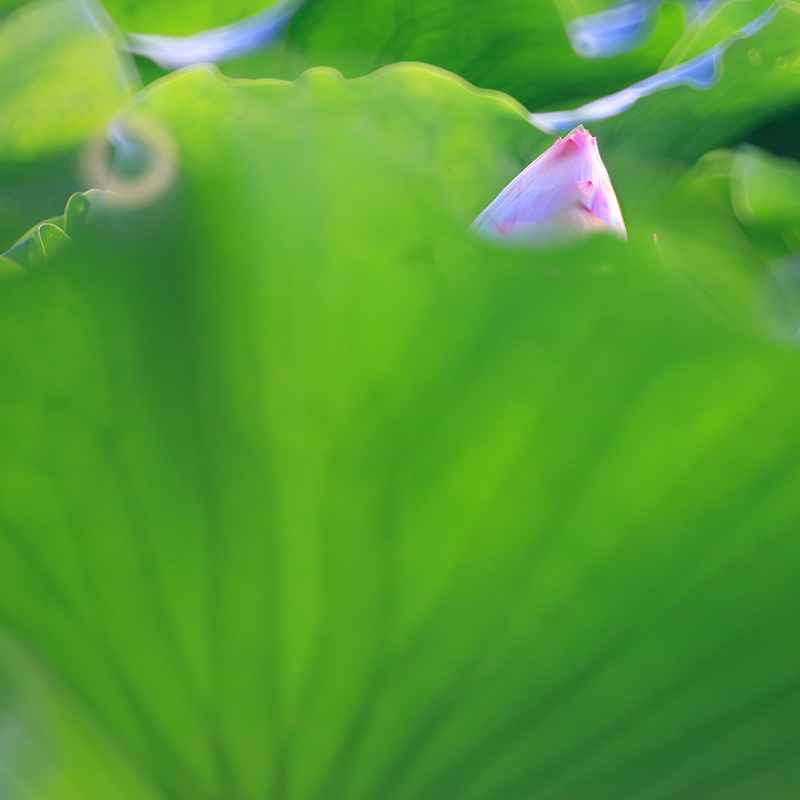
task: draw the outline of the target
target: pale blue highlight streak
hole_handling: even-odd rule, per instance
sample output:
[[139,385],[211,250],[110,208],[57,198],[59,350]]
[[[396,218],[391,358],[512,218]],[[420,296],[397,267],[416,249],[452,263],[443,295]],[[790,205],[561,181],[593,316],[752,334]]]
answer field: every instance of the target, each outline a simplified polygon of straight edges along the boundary
[[172,70],[200,63],[212,63],[248,54],[270,43],[281,35],[290,18],[302,4],[303,0],[281,0],[265,10],[248,18],[225,26],[182,37],[150,34],[126,34],[129,52],[147,57],[165,69]]
[[[609,8],[599,12],[574,19],[567,24],[567,34],[573,48],[578,55],[586,59],[606,58],[626,53],[636,48],[646,40],[652,32],[662,0],[625,0]],[[708,8],[717,4],[720,0],[683,0],[682,4],[690,21],[694,20]]]
[[721,75],[722,57],[725,52],[735,41],[753,36],[773,19],[783,4],[775,3],[751,22],[726,38],[709,50],[681,64],[647,78],[627,88],[589,103],[570,111],[560,111],[529,114],[528,119],[535,126],[546,133],[554,135],[564,132],[580,124],[588,124],[614,116],[627,110],[640,99],[661,90],[685,84],[698,89],[706,89],[715,84]]
[[660,4],[657,0],[631,0],[614,6],[603,11],[575,19],[567,24],[567,33],[571,44],[576,53],[585,58],[603,58],[625,53],[639,45],[647,36],[651,27],[651,23]]

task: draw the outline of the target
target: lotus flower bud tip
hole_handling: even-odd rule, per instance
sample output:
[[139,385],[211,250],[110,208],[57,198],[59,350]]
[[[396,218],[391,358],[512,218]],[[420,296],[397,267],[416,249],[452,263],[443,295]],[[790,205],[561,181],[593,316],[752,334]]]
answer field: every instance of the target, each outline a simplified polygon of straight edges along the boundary
[[524,242],[550,242],[579,237],[597,230],[609,230],[621,238],[627,238],[626,227],[607,171],[601,159],[596,139],[580,124],[564,138],[558,137],[554,144],[517,176],[478,217],[471,226],[474,231],[491,238],[501,237]]

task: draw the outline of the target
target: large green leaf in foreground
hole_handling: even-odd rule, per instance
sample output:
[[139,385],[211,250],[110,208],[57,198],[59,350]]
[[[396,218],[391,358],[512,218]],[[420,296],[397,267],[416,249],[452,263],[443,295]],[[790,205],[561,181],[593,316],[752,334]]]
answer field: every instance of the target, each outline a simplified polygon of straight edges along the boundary
[[470,238],[465,223],[492,197],[501,176],[542,144],[514,106],[430,70],[401,66],[355,83],[318,70],[294,84],[228,82],[208,71],[189,72],[150,89],[119,124],[174,136],[181,159],[180,183],[151,205],[149,234],[101,232],[73,264],[4,286],[0,307],[0,470],[0,618],[57,679],[56,690],[94,715],[96,737],[170,798],[324,798],[417,800],[751,798],[785,800],[800,783],[800,637],[797,632],[800,494],[800,358],[794,351],[722,327],[672,282],[640,225],[626,244],[602,238],[550,252],[504,249]]

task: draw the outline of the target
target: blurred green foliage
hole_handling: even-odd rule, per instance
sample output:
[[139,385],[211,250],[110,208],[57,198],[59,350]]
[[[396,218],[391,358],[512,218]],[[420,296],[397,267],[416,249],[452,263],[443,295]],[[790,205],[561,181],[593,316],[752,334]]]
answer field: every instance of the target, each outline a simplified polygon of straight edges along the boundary
[[[617,117],[593,125],[628,223],[628,244],[602,236],[555,248],[509,248],[470,236],[471,219],[553,139],[530,126],[524,106],[576,105],[714,44],[765,5],[736,1],[708,10],[683,33],[683,9],[664,4],[653,38],[635,53],[601,62],[582,61],[569,49],[563,22],[600,7],[505,2],[476,6],[308,0],[274,52],[222,66],[266,80],[230,80],[209,67],[168,75],[141,90],[120,34],[98,8],[67,0],[30,3],[0,20],[0,90],[0,234],[4,239],[0,291],[0,621],[10,640],[0,648],[0,791],[16,800],[110,798],[137,800],[431,800],[672,800],[787,800],[800,786],[800,637],[797,632],[800,496],[800,377],[797,252],[800,229],[800,167],[741,140],[799,104],[800,17],[787,6],[759,34],[731,45],[712,89],[681,87],[645,98]],[[256,5],[108,3],[108,13],[126,30],[184,34],[262,10]],[[354,80],[342,79],[405,57],[434,63],[392,66]],[[115,187],[118,202],[72,191]],[[274,79],[322,63],[291,83]],[[97,131],[108,124],[111,144],[98,146]],[[72,241],[52,254],[48,236]]]
[[31,160],[68,147],[97,132],[113,111],[132,94],[136,87],[136,79],[126,59],[115,46],[112,30],[102,31],[97,15],[93,15],[89,6],[67,0],[37,0],[12,13],[2,20],[0,31],[0,102],[3,112],[0,118],[0,152],[3,160]]
[[194,0],[172,0],[168,3],[158,2],[154,0],[107,0],[102,4],[116,22],[125,32],[158,34],[172,36],[184,36],[233,23],[261,12],[272,4],[271,0],[208,0],[199,3]]
[[[476,85],[507,92],[534,108],[576,97],[583,98],[612,89],[618,89],[653,72],[681,34],[685,18],[684,8],[674,3],[663,4],[645,44],[631,53],[586,67],[586,62],[573,52],[565,31],[565,23],[578,16],[598,10],[597,2],[551,2],[520,0],[485,0],[466,9],[458,2],[434,0],[389,3],[384,0],[305,0],[290,22],[284,44],[268,52],[235,59],[224,68],[230,76],[257,78],[268,76],[293,79],[310,66],[331,66],[354,78],[397,61],[422,61],[453,71]],[[151,0],[107,0],[105,7],[124,31],[170,35],[187,35],[249,17],[272,5],[268,0],[237,0],[233,2],[174,0],[168,4]]]
[[120,50],[121,36],[101,14],[100,7],[74,0],[36,0],[0,19],[0,196],[0,251],[10,248],[23,232],[42,220],[62,212],[67,198],[74,192],[93,187],[85,186],[79,156],[89,138],[103,135],[107,120],[141,85],[129,55]]
[[592,129],[611,150],[623,152],[629,157],[637,154],[672,171],[669,177],[674,178],[676,169],[683,171],[706,153],[718,147],[733,145],[765,124],[800,105],[800,14],[795,6],[781,7],[773,20],[754,36],[737,40],[728,48],[719,64],[717,81],[710,89],[700,90],[691,86],[683,86],[657,93],[638,101],[630,110],[606,121],[592,124]]

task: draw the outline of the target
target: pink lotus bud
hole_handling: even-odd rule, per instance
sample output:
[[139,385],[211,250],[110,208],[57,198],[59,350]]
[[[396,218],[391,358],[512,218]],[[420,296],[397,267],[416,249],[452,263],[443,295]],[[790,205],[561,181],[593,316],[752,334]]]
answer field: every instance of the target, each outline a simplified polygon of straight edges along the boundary
[[553,145],[518,175],[476,219],[470,228],[486,236],[506,238],[517,241],[555,241],[578,237],[597,230],[609,229],[621,238],[627,239],[625,224],[607,171],[600,157],[596,141],[584,127],[579,125],[563,140],[559,137]]

